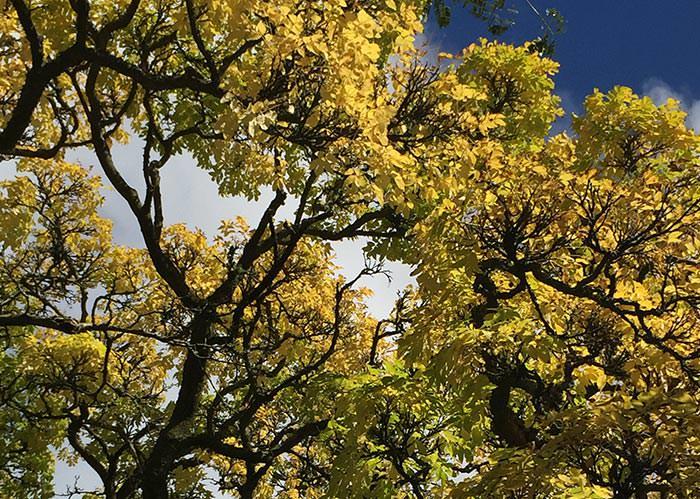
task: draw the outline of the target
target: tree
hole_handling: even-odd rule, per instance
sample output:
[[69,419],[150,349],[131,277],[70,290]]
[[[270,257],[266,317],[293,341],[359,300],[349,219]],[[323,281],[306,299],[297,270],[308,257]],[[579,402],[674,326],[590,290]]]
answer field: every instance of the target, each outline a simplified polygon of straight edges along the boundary
[[[569,135],[548,136],[552,122],[561,114],[551,78],[557,66],[531,49],[481,41],[436,69],[413,46],[426,5],[416,1],[122,2],[12,0],[2,20],[2,107],[0,153],[16,165],[17,176],[2,183],[0,289],[2,341],[0,491],[12,497],[50,496],[54,457],[89,464],[103,483],[98,491],[72,491],[87,497],[127,498],[212,497],[211,488],[243,497],[693,497],[698,491],[698,312],[699,142],[674,102],[659,107],[623,88],[592,95]],[[250,225],[240,217],[223,222],[216,237],[164,223],[160,172],[183,153],[212,176],[222,194],[267,200],[266,211]],[[382,259],[399,259],[415,266],[418,285],[402,294],[391,316],[378,321],[367,314],[359,278],[380,271]],[[109,221],[100,216],[100,178],[70,159],[73,151],[87,149],[130,209],[143,237],[144,248],[121,247],[112,242]],[[336,275],[330,242],[366,237],[367,267],[353,280]],[[113,145],[128,140],[142,151],[140,165],[127,165]],[[142,171],[143,185],[128,184],[125,174],[131,167]]]
[[[698,494],[698,457],[697,445],[699,360],[698,273],[698,136],[684,126],[685,115],[672,100],[660,107],[619,87],[604,95],[597,91],[586,100],[584,116],[574,118],[572,138],[563,133],[535,146],[532,140],[501,142],[503,147],[478,157],[467,188],[449,199],[415,238],[423,241],[418,278],[422,288],[413,329],[401,339],[406,365],[416,366],[415,382],[431,385],[441,404],[424,417],[451,435],[444,446],[468,464],[469,476],[456,486],[458,497],[692,497]],[[527,109],[527,86],[501,74],[511,81],[523,109]],[[505,112],[503,121],[517,125],[518,113]]]

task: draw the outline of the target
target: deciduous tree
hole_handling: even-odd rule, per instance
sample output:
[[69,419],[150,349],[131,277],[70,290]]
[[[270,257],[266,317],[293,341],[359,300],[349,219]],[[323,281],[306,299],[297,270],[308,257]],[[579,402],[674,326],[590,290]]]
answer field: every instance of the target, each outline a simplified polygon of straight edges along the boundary
[[[562,114],[552,80],[557,65],[532,49],[482,41],[432,67],[414,45],[426,5],[417,1],[160,1],[10,0],[0,24],[1,155],[15,165],[16,176],[1,183],[0,355],[0,493],[13,497],[50,497],[55,459],[85,462],[102,481],[98,491],[72,491],[85,497],[207,498],[215,491],[241,497],[692,497],[698,494],[699,244],[699,141],[674,101],[660,107],[624,88],[591,95],[567,134],[550,136],[551,123]],[[265,200],[267,207],[256,221],[233,216],[213,235],[166,223],[161,175],[177,156],[210,173],[222,195]],[[417,285],[402,293],[391,316],[378,320],[367,313],[361,277],[380,272],[383,258],[414,265]],[[74,159],[88,154],[127,207],[144,240],[141,248],[114,244],[110,221],[101,216],[101,177]],[[332,241],[363,238],[369,264],[354,278],[340,277],[333,263]],[[117,154],[116,144],[129,142],[140,158]],[[135,170],[143,182],[129,183]]]

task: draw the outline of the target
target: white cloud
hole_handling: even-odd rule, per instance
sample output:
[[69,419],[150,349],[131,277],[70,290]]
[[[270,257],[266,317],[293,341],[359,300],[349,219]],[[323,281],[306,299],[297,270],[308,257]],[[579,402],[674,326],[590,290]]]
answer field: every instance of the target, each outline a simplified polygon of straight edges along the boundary
[[696,100],[689,106],[688,111],[687,123],[690,128],[695,129],[696,133],[700,133],[700,100]]
[[425,64],[438,65],[445,62],[440,60],[439,54],[443,52],[439,38],[435,33],[427,32],[419,33],[415,36],[414,45],[416,47],[424,52],[422,60]]
[[56,497],[67,493],[77,487],[79,490],[100,490],[102,486],[102,482],[96,472],[84,461],[79,459],[75,465],[70,465],[63,461],[57,458],[54,476],[54,490]]
[[679,101],[681,106],[687,112],[686,125],[696,131],[696,133],[700,132],[700,100],[693,99],[687,92],[673,88],[663,80],[658,78],[650,78],[643,83],[642,88],[642,94],[649,96],[658,106],[664,103],[670,98]]
[[682,102],[683,99],[680,93],[672,89],[667,83],[660,79],[656,78],[650,78],[643,83],[642,90],[643,94],[649,97],[658,105],[665,103],[669,99],[674,99]]

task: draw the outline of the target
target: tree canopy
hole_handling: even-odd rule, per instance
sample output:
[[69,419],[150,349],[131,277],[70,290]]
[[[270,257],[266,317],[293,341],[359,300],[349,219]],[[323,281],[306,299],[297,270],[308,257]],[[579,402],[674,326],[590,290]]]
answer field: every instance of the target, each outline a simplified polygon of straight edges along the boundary
[[[552,78],[558,66],[529,44],[519,47],[481,40],[433,65],[415,44],[427,5],[419,0],[115,0],[9,0],[0,17],[0,156],[16,173],[0,183],[0,496],[36,498],[52,497],[55,460],[86,463],[102,482],[96,490],[69,490],[73,497],[127,499],[236,497],[685,498],[700,496],[700,137],[686,127],[677,101],[659,106],[623,87],[590,95],[567,133],[552,134],[552,123],[563,114]],[[257,220],[233,213],[215,235],[165,222],[161,172],[182,156],[211,175],[221,194],[265,201],[267,207]],[[401,294],[390,316],[375,318],[367,311],[363,276],[381,273],[385,259],[413,265],[416,284]],[[121,196],[142,236],[143,246],[125,247],[112,241],[112,221],[101,214],[103,180]],[[334,263],[333,241],[365,240],[366,267],[354,278],[342,277]],[[141,153],[137,161],[117,152],[123,142]],[[74,159],[77,151],[91,154],[96,171]]]

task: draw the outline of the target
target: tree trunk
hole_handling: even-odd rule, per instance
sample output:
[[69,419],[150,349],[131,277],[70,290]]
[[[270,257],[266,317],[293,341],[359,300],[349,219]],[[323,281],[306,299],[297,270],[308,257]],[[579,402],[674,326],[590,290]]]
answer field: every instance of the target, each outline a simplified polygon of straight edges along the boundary
[[143,499],[168,499],[169,495],[167,484],[167,476],[152,474],[154,475],[147,475],[142,479],[141,486],[142,495]]

